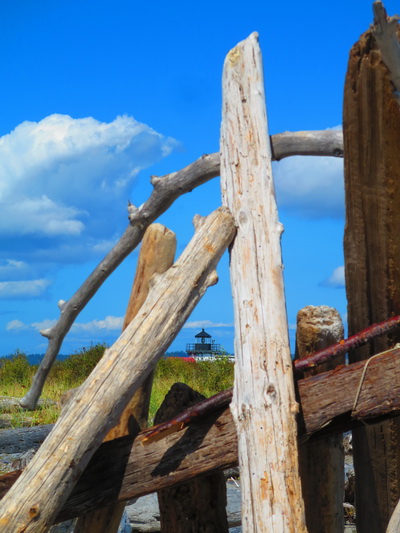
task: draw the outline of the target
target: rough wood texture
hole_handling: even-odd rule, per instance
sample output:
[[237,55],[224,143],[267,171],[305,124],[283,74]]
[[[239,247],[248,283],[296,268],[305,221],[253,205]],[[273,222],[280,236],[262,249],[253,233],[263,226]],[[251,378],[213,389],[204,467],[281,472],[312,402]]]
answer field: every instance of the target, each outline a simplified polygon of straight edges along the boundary
[[[299,450],[299,464],[306,515],[306,522],[309,533],[337,533],[344,530],[343,502],[344,490],[344,455],[341,434],[327,437],[318,441],[305,443]],[[339,314],[335,309],[325,306],[308,306],[299,311],[297,318],[296,343],[297,352],[295,358],[304,358],[318,350],[322,349],[343,339],[344,333],[342,321]],[[319,373],[329,370],[339,364],[344,363],[344,356],[322,366],[310,372]]]
[[[344,102],[345,187],[346,197],[346,225],[344,242],[349,334],[356,332],[372,323],[400,313],[400,247],[399,243],[400,223],[400,167],[398,163],[400,140],[400,109],[393,95],[393,89],[388,71],[382,60],[372,33],[368,30],[351,49],[345,85]],[[400,494],[400,421],[395,419],[372,429],[362,428],[354,432],[353,445],[356,476],[357,525],[360,532],[381,533],[385,530]],[[350,361],[356,361],[383,350],[400,341],[400,331],[377,339],[367,347],[357,350],[350,355]]]
[[[58,521],[69,519],[115,500],[124,501],[180,483],[206,472],[232,467],[238,460],[236,430],[229,407],[212,411],[200,418],[194,418],[187,427],[158,441],[154,440],[148,446],[141,445],[154,428],[142,431],[136,438],[129,436],[102,444],[91,460],[58,517]],[[364,361],[300,380],[298,386],[302,409],[299,421],[299,437],[302,442],[315,432],[334,434],[350,429],[360,419],[373,417],[396,416],[400,415],[400,348],[380,355],[371,361],[363,378]],[[16,472],[0,477],[0,499],[7,491],[20,473]],[[356,406],[351,417],[360,380],[362,387]],[[4,435],[9,435],[11,431],[0,431],[0,449]]]
[[[137,314],[148,296],[150,281],[155,273],[162,274],[171,267],[174,261],[176,246],[176,238],[174,233],[164,226],[156,223],[149,226],[144,235],[140,251],[137,267],[123,326],[123,332]],[[112,428],[104,439],[106,441],[127,435],[134,435],[147,427],[147,422],[154,371],[152,371],[137,390],[122,414],[117,425]],[[117,533],[125,507],[125,502],[111,504],[79,518],[74,529],[74,533]]]
[[279,223],[272,179],[270,144],[268,138],[261,55],[257,34],[253,34],[230,51],[225,61],[223,75],[223,114],[221,130],[221,182],[224,204],[229,206],[239,228],[231,252],[231,281],[233,293],[235,317],[235,382],[231,408],[238,431],[242,496],[243,529],[245,533],[262,531],[299,533],[306,531],[299,473],[295,418],[298,408],[295,398],[287,326],[280,243],[283,226]]
[[4,499],[0,513],[0,530],[5,533],[15,532],[19,528],[27,532],[43,532],[50,525],[91,457],[111,427],[115,424],[129,400],[170,344],[208,287],[217,281],[215,266],[235,233],[235,227],[228,209],[220,208],[205,218],[195,217],[196,232],[188,246],[176,263],[164,274],[154,276],[150,293],[140,311],[116,342],[105,354],[84,384],[79,388],[67,410],[63,412],[55,427],[21,477]]
[[[161,533],[227,533],[229,529],[226,510],[226,484],[223,472],[219,472],[206,476],[201,476],[158,492],[158,498],[160,513]],[[176,383],[168,393],[156,414],[154,422],[158,424],[166,421],[176,416],[184,409],[201,401],[205,397],[182,383]]]

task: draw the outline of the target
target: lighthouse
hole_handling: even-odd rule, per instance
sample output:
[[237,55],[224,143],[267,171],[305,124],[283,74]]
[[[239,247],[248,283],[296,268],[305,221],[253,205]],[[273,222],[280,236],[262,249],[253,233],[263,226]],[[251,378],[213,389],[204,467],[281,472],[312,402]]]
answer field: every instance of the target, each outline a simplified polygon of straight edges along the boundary
[[203,328],[199,333],[195,335],[195,343],[191,343],[186,345],[186,351],[189,356],[193,356],[197,360],[214,360],[216,356],[222,353],[221,349],[221,345],[215,343],[210,334],[206,332]]

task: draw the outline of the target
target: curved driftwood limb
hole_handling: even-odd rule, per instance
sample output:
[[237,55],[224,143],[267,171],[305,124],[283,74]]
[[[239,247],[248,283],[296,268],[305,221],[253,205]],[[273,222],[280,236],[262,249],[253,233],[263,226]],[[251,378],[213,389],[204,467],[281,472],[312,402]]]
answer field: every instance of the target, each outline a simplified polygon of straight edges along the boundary
[[234,237],[236,230],[232,217],[227,208],[219,208],[206,218],[195,217],[196,233],[180,257],[168,271],[153,277],[149,294],[139,312],[112,347],[108,349],[88,378],[75,394],[68,408],[64,410],[51,433],[3,501],[0,513],[0,530],[4,533],[14,533],[18,531],[41,533],[47,531],[92,456],[109,430],[118,420],[127,403],[173,340],[209,286],[217,283],[216,264]]
[[[148,200],[138,208],[130,204],[128,208],[130,224],[118,242],[99,264],[71,298],[66,302],[60,299],[59,306],[61,313],[57,323],[51,328],[41,331],[42,335],[48,338],[49,342],[45,355],[33,379],[32,385],[28,392],[20,401],[21,406],[28,409],[35,409],[48,374],[58,354],[64,339],[76,318],[107,278],[119,265],[139,244],[147,227],[169,208],[177,198],[219,175],[220,169],[219,153],[205,155],[183,169],[161,177],[151,176],[151,182],[154,188]],[[272,157],[277,160],[294,155],[343,156],[343,137],[340,131],[327,130],[311,132],[287,132],[271,136]]]
[[394,95],[400,106],[400,47],[397,33],[398,27],[399,15],[388,17],[385,7],[381,1],[376,1],[373,3],[374,23],[372,27],[372,33],[377,43],[382,56],[382,59],[389,71],[391,80],[395,88]]

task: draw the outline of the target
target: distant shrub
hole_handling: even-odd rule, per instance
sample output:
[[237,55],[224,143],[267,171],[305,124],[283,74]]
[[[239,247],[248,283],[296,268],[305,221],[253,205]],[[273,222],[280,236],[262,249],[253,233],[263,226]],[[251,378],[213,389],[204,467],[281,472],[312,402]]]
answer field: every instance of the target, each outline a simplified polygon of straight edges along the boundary
[[57,380],[74,387],[83,382],[87,378],[103,355],[107,345],[98,343],[87,348],[83,348],[62,361],[57,361],[53,367],[49,376],[49,380]]
[[8,357],[4,357],[0,359],[0,382],[3,384],[17,383],[23,386],[29,386],[32,377],[35,370],[29,363],[27,356],[18,350],[16,352]]

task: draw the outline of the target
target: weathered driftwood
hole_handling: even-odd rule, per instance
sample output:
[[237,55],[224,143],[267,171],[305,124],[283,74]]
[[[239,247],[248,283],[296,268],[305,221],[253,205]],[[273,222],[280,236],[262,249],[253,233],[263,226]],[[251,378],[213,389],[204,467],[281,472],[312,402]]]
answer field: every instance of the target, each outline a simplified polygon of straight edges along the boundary
[[[157,223],[148,227],[143,238],[138,261],[137,268],[123,325],[123,332],[137,314],[148,296],[151,279],[155,273],[162,274],[171,267],[174,261],[176,246],[176,238],[174,233],[164,226]],[[148,413],[154,372],[152,371],[137,390],[132,399],[124,410],[117,425],[112,428],[103,441],[106,441],[127,435],[134,435],[147,427]],[[117,533],[125,507],[125,502],[113,503],[91,513],[86,514],[79,518],[74,529],[74,533]]]
[[268,138],[261,55],[257,34],[253,34],[229,52],[224,64],[223,77],[223,113],[221,131],[221,184],[224,204],[230,208],[239,229],[231,250],[231,282],[233,294],[235,318],[235,380],[231,410],[238,430],[243,522],[243,532],[270,531],[306,531],[299,473],[295,418],[298,408],[295,398],[288,335],[282,269],[280,239],[283,228],[278,219],[272,176],[270,144]]
[[[154,440],[143,447],[147,435],[153,433],[153,427],[143,431],[136,438],[129,436],[102,444],[89,463],[69,498],[58,515],[57,521],[69,519],[115,500],[124,501],[180,483],[203,473],[234,466],[238,459],[236,430],[229,407],[202,413],[202,417],[196,417],[182,429],[159,440]],[[371,360],[364,374],[366,361],[359,362],[298,381],[299,396],[301,403],[301,416],[299,420],[299,439],[304,441],[315,432],[336,434],[349,429],[361,420],[373,423],[373,417],[396,416],[400,415],[400,348],[382,354]],[[0,477],[0,498],[4,495],[18,476],[17,472]],[[3,435],[10,431],[1,431],[0,436],[0,448]],[[357,395],[360,382],[362,387]]]
[[[344,94],[344,119],[346,224],[344,244],[349,335],[370,324],[400,313],[400,249],[398,241],[400,230],[400,168],[398,161],[400,138],[400,108],[393,94],[393,88],[388,70],[383,61],[372,32],[368,30],[353,47],[350,54]],[[356,483],[357,526],[362,532],[383,533],[400,496],[400,422],[396,418],[372,429],[360,428],[353,432],[353,449]],[[359,360],[386,349],[400,341],[400,330],[395,331],[377,339],[369,345],[350,354],[350,361]]]
[[67,409],[62,413],[53,430],[20,478],[4,499],[0,513],[0,528],[3,533],[10,533],[22,528],[26,533],[47,531],[89,460],[109,430],[118,420],[129,400],[170,344],[208,287],[217,281],[215,266],[235,233],[235,227],[228,208],[220,208],[205,218],[195,216],[196,232],[188,246],[176,263],[164,274],[154,276],[149,296],[137,315],[115,343],[105,354],[84,384],[78,390]]
[[[201,476],[175,486],[158,491],[158,498],[160,513],[161,533],[227,533],[229,528],[226,510],[227,499],[226,494],[226,484],[223,472],[217,472],[206,476]],[[202,400],[204,396],[182,383],[176,383],[171,388],[160,407],[155,417],[155,423],[157,424],[170,419],[179,414],[182,410]]]
[[[95,269],[68,302],[60,301],[59,305],[61,313],[57,322],[53,327],[41,332],[49,341],[45,355],[35,375],[30,389],[20,402],[21,406],[30,409],[34,409],[40,396],[47,376],[58,354],[63,340],[80,312],[95,294],[102,284],[117,267],[136,247],[140,242],[146,228],[171,206],[177,198],[219,175],[220,162],[218,153],[206,155],[179,171],[171,173],[163,177],[152,177],[153,192],[145,203],[138,208],[129,205],[130,219],[130,224],[118,242]],[[343,137],[341,131],[317,131],[315,132],[286,132],[281,134],[273,135],[270,139],[274,156],[277,160],[293,155],[300,155],[343,156]]]
[[[308,442],[299,448],[299,463],[306,517],[306,524],[309,533],[336,533],[344,529],[343,503],[344,489],[344,455],[341,434],[326,437],[317,441]],[[299,311],[297,318],[296,341],[296,358],[302,358],[342,339],[344,334],[343,324],[339,314],[335,309],[325,306],[308,306]],[[344,356],[310,371],[314,373],[320,373],[333,368],[339,364],[344,363]]]
[[373,4],[374,20],[374,24],[372,28],[372,33],[378,45],[382,58],[390,73],[390,77],[395,89],[394,96],[400,105],[400,47],[397,33],[398,29],[398,22],[400,18],[398,15],[388,17],[382,1],[375,1]]

